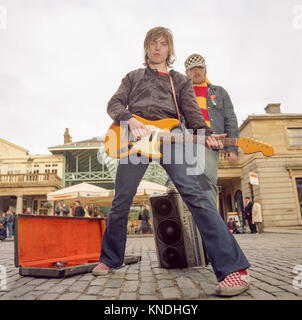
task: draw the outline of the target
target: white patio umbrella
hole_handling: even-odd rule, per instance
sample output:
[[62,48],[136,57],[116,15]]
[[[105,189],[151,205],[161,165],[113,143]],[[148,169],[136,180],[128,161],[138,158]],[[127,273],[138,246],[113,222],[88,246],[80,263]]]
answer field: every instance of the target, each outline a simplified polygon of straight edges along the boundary
[[63,200],[67,202],[68,202],[68,200],[74,201],[75,200],[85,201],[90,200],[88,201],[95,200],[100,200],[100,198],[108,198],[112,197],[112,190],[109,190],[99,187],[86,183],[82,183],[73,186],[58,190],[54,192],[47,194],[47,199],[50,201],[58,201]]
[[167,190],[167,188],[165,186],[152,182],[144,180],[142,180],[139,185],[136,194],[136,196],[149,195],[153,194],[154,193],[162,194],[166,192]]

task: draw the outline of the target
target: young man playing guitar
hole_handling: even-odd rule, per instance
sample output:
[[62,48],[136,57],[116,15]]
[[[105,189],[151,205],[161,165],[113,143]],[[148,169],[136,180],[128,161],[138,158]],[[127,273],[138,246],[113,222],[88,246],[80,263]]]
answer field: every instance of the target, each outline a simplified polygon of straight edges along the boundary
[[[212,132],[205,123],[196,99],[191,80],[173,70],[168,70],[173,62],[174,51],[173,38],[170,30],[162,27],[155,27],[148,32],[144,41],[145,59],[146,68],[133,71],[127,74],[117,91],[108,103],[108,113],[116,123],[127,122],[131,133],[136,139],[141,139],[150,133],[144,124],[133,116],[136,115],[145,119],[154,121],[169,118],[177,119],[178,115],[171,85],[173,85],[177,102],[186,122],[187,127],[197,133],[198,129],[205,129],[205,143],[208,148],[223,148],[222,142],[216,139]],[[249,282],[246,270],[250,265],[238,244],[221,218],[215,207],[211,203],[199,184],[196,175],[187,175],[188,163],[176,161],[175,155],[185,153],[186,149],[180,143],[170,144],[171,162],[159,161],[169,176],[191,212],[198,228],[203,238],[205,247],[215,274],[219,283],[216,289],[216,294],[230,296],[240,294],[248,288]],[[99,265],[93,269],[93,275],[104,275],[123,265],[126,243],[128,214],[138,186],[148,167],[148,161],[141,161],[135,164],[129,157],[129,161],[120,161],[117,169],[115,185],[115,194],[103,239]]]

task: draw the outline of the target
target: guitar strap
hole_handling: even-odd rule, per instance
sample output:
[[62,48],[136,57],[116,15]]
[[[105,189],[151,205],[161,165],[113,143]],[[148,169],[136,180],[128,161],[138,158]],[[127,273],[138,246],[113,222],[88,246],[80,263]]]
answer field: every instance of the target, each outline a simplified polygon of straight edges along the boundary
[[169,73],[169,77],[171,85],[173,95],[176,108],[178,119],[181,123],[182,122],[181,119],[180,113],[177,101],[176,96],[174,85],[173,80],[170,74]]

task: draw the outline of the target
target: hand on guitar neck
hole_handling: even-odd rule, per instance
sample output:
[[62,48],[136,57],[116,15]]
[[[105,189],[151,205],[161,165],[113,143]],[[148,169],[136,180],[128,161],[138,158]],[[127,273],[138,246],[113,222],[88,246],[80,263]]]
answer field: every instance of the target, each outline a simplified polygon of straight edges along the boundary
[[[222,139],[226,138],[227,134],[225,133],[223,134],[214,134],[206,138],[206,146],[210,149],[223,149],[224,146],[222,141],[218,139]],[[226,159],[230,165],[234,164],[237,160],[238,156],[233,152],[227,152],[226,155]]]
[[220,138],[224,138],[228,135],[225,133],[223,134],[212,134],[211,136],[207,136],[206,139],[206,147],[210,149],[223,149],[224,147],[223,143],[220,139],[219,141]]

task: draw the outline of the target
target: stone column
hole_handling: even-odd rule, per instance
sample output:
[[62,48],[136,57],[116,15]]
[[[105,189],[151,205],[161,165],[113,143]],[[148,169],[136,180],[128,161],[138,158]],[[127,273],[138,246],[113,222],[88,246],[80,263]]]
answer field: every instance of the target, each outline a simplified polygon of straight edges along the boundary
[[16,214],[22,214],[23,212],[23,195],[18,195],[17,198],[16,210]]
[[0,218],[4,210],[3,202],[4,200],[3,201],[4,197],[0,197]]

